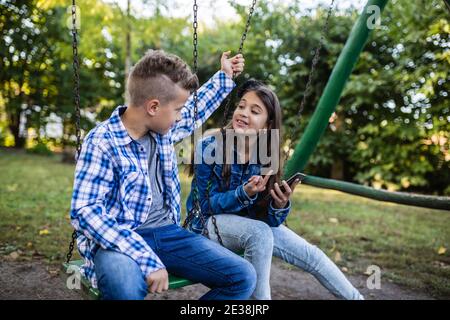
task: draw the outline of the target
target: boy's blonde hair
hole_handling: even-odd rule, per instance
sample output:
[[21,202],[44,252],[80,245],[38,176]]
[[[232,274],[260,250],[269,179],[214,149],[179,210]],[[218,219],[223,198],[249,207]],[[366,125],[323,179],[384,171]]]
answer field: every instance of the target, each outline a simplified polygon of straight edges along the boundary
[[137,63],[132,69],[127,81],[127,92],[129,99],[130,105],[135,106],[141,106],[149,99],[157,99],[164,104],[176,98],[176,91],[174,85],[189,91],[192,91],[198,88],[199,83],[196,75],[192,73],[189,67],[182,59],[175,55],[167,53],[162,50],[149,50]]

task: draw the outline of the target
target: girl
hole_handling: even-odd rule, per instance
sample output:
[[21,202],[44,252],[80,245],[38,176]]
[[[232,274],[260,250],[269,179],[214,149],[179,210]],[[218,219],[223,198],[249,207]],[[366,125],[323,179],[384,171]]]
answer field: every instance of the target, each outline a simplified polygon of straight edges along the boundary
[[[257,299],[271,299],[270,284],[270,272],[272,255],[277,257],[310,273],[335,296],[345,299],[363,299],[362,295],[352,285],[334,263],[317,247],[311,244],[282,224],[291,210],[290,196],[299,180],[290,186],[285,181],[281,181],[282,172],[281,153],[279,149],[270,148],[276,138],[274,134],[281,129],[281,108],[277,97],[274,92],[257,80],[249,80],[241,88],[238,93],[239,102],[227,127],[227,135],[218,134],[207,136],[196,147],[196,159],[201,159],[200,163],[195,165],[196,179],[193,179],[191,192],[187,200],[187,210],[195,212],[186,220],[190,230],[208,235],[212,241],[221,242],[227,248],[235,252],[244,252],[244,257],[256,268],[257,282],[252,298]],[[269,165],[279,164],[279,168],[274,175],[270,176],[270,172],[263,178],[262,171],[267,169],[262,165],[258,151],[262,145],[268,147],[271,161]],[[230,134],[251,136],[252,131],[258,133],[256,141],[248,138],[243,146],[233,142],[229,148]],[[234,161],[217,161],[216,153],[222,153],[218,158],[230,159],[222,155],[231,152]],[[200,210],[195,210],[195,203],[200,203]],[[267,138],[266,145],[261,143],[263,136]],[[239,163],[235,163],[236,158],[243,160]],[[198,197],[198,202],[194,202],[194,197]]]

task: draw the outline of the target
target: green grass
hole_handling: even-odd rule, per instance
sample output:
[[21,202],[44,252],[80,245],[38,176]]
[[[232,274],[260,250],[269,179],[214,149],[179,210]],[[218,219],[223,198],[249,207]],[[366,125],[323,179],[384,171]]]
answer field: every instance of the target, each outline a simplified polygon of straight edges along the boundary
[[[380,266],[382,270],[382,280],[388,280],[427,292],[438,298],[450,298],[450,212],[385,203],[345,194],[340,192],[322,189],[302,185],[297,188],[294,198],[294,208],[288,220],[289,227],[309,241],[317,245],[333,259],[337,258],[338,251],[341,259],[336,263],[341,267],[347,268],[349,274],[362,274],[371,263]],[[19,253],[19,259],[44,258],[48,263],[56,264],[64,259],[72,231],[68,218],[72,189],[74,165],[62,164],[59,156],[44,156],[32,155],[17,151],[0,149],[0,255],[9,255],[13,252]],[[183,200],[186,197],[190,183],[189,179],[181,170]],[[440,247],[448,248],[444,254],[437,254]],[[49,234],[39,234],[44,230],[48,230]]]

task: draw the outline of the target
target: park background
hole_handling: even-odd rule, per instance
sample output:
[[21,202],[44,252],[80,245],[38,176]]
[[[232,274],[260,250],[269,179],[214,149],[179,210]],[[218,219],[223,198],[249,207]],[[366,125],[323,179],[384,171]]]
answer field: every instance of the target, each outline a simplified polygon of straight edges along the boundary
[[[327,129],[304,171],[309,174],[357,183],[382,189],[450,197],[450,157],[449,148],[450,126],[450,14],[442,0],[416,1],[389,1],[381,16],[381,24],[372,33],[354,69]],[[52,270],[64,259],[71,233],[68,215],[73,181],[73,152],[75,144],[75,114],[73,93],[72,42],[69,1],[53,0],[8,1],[0,0],[0,232],[0,256],[8,262],[43,261]],[[450,222],[448,211],[427,209],[385,203],[301,185],[295,193],[293,214],[288,219],[289,226],[308,240],[318,245],[348,274],[365,274],[368,264],[381,266],[384,279],[438,298],[450,298]],[[192,63],[192,1],[109,1],[79,0],[80,22],[79,33],[81,120],[83,136],[97,123],[106,119],[117,105],[124,103],[124,84],[129,68],[149,49],[164,49]],[[300,121],[299,137],[284,137],[297,141],[311,116],[352,27],[365,3],[361,1],[336,1],[313,82],[312,91],[300,120],[296,115],[306,84],[315,48],[319,43],[329,1],[258,1],[244,49],[246,73],[237,79],[238,84],[251,76],[272,85],[279,97],[283,110],[284,133]],[[219,67],[220,52],[227,50],[237,51],[251,1],[230,1],[226,4],[205,0],[199,2],[199,79],[204,83]],[[204,128],[218,127],[223,112],[217,111]],[[182,174],[183,207],[191,180]]]

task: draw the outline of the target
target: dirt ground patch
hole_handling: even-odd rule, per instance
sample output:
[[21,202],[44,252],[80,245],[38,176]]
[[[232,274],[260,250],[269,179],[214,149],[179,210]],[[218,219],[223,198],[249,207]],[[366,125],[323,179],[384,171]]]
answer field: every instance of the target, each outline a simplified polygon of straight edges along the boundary
[[[39,260],[31,262],[8,261],[0,258],[0,300],[11,299],[56,300],[66,300],[83,299],[82,295],[76,290],[68,290],[56,267],[49,266]],[[272,298],[278,300],[312,300],[335,299],[314,277],[298,269],[289,268],[280,260],[274,259],[271,275],[272,293]],[[366,276],[348,276],[349,280],[360,290],[367,300],[389,300],[393,299],[408,300],[426,300],[434,298],[425,293],[417,292],[399,286],[388,281],[381,280],[381,289],[369,290],[366,285]],[[197,299],[209,289],[205,286],[199,284],[165,292],[161,294],[149,294],[146,299],[166,300],[170,299],[177,300],[188,300]]]

